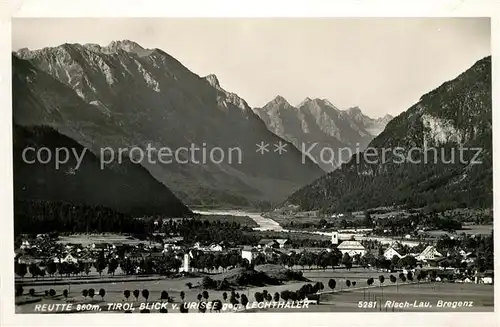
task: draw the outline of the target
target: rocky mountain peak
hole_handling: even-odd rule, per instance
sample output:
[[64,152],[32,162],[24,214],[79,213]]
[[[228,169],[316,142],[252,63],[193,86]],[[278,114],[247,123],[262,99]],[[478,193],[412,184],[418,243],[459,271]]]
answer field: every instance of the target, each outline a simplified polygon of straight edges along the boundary
[[111,50],[115,50],[115,51],[119,49],[126,51],[126,52],[139,53],[145,50],[144,48],[135,42],[128,40],[123,40],[119,41],[113,41],[106,47]]
[[271,102],[273,104],[282,104],[290,106],[289,102],[283,97],[281,95],[277,95]]
[[386,122],[387,122],[391,121],[394,117],[392,115],[388,114],[385,115],[377,120],[381,121]]
[[350,115],[354,116],[362,114],[362,113],[361,109],[357,106],[353,106],[355,107],[348,108],[347,111]]
[[304,105],[312,101],[312,99],[308,97],[307,97],[300,103],[299,103],[297,107],[299,108]]
[[314,99],[321,103],[327,106],[334,107],[335,109],[335,107],[329,100],[325,98],[326,99]]
[[220,88],[220,84],[218,79],[216,75],[214,74],[210,74],[204,77],[209,83],[209,84],[213,86],[213,87]]

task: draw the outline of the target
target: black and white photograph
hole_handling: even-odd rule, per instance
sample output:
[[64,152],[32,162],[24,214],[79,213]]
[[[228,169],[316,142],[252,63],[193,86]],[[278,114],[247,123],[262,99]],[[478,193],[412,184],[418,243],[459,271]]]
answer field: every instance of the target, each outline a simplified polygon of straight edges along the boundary
[[494,312],[493,174],[492,19],[488,17],[220,17],[140,18],[114,17],[25,17],[11,20],[12,128],[11,132],[13,212],[13,242],[13,280],[2,280],[2,284],[12,283],[15,314],[178,314],[182,313],[267,315],[279,313],[419,313]]

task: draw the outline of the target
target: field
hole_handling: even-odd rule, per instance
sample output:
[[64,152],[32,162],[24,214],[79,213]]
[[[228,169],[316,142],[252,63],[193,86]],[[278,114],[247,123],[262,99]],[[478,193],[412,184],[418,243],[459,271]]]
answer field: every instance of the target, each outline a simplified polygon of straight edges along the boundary
[[260,226],[254,221],[254,220],[247,216],[224,215],[199,215],[201,216],[196,216],[195,219],[203,220],[207,220],[212,223],[212,222],[219,221],[223,222],[232,223],[234,222],[239,224],[244,227],[248,227],[252,228]]
[[[414,310],[433,311],[493,311],[493,285],[442,283],[411,285],[399,285],[391,284],[388,279],[389,274],[385,274],[386,280],[382,288],[378,286],[378,280],[379,272],[358,268],[350,271],[342,270],[326,270],[304,271],[304,277],[308,278],[311,282],[295,282],[281,285],[260,287],[243,288],[235,291],[247,295],[250,301],[254,301],[254,293],[266,290],[272,294],[286,290],[295,291],[306,283],[322,282],[325,286],[319,305],[311,305],[307,308],[274,308],[262,309],[267,312],[284,311],[340,312],[345,311],[410,311]],[[174,304],[180,304],[180,292],[185,291],[185,301],[192,302],[197,302],[196,296],[204,290],[197,287],[190,289],[185,284],[189,282],[197,286],[201,281],[202,277],[190,278],[165,279],[153,281],[136,281],[74,285],[35,286],[25,286],[25,293],[32,287],[38,292],[42,293],[52,287],[58,295],[53,298],[44,298],[39,302],[20,305],[16,306],[16,313],[33,313],[36,304],[52,304],[72,302],[74,307],[77,303],[98,304],[100,310],[107,311],[107,303],[117,303],[134,302],[136,308],[146,300],[140,296],[137,303],[133,296],[126,301],[123,295],[123,290],[148,289],[150,294],[148,299],[148,303],[159,302],[161,291],[166,290],[173,299]],[[385,301],[407,301],[411,303],[415,301],[429,302],[432,307],[420,309],[410,308],[396,308],[384,307]],[[472,301],[472,307],[438,308],[436,303],[440,300],[445,301]],[[103,301],[97,294],[92,300],[82,297],[82,289],[94,288],[97,293],[100,288],[104,288],[106,293]],[[377,301],[378,308],[358,308],[359,301]],[[208,290],[210,300],[218,299],[222,300],[222,291]],[[330,278],[335,279],[337,284],[333,295],[327,285]],[[367,288],[366,279],[372,276],[375,280],[374,286]],[[351,282],[356,280],[356,286],[348,288],[345,283],[348,278]],[[64,289],[69,289],[68,300],[64,299],[61,295]],[[179,312],[169,304],[168,311],[173,312]]]
[[64,244],[81,244],[85,247],[94,244],[99,244],[104,243],[115,244],[120,243],[126,245],[136,245],[140,243],[144,243],[146,241],[141,240],[122,234],[102,233],[104,234],[75,234],[64,236],[60,236],[57,242]]
[[[472,235],[476,234],[481,235],[489,235],[493,230],[493,225],[464,225],[462,229],[460,230],[456,230],[457,234],[460,234],[464,233],[468,235]],[[428,231],[427,233],[432,236],[438,237],[445,234],[449,234],[448,232],[441,230],[431,230],[433,231]]]

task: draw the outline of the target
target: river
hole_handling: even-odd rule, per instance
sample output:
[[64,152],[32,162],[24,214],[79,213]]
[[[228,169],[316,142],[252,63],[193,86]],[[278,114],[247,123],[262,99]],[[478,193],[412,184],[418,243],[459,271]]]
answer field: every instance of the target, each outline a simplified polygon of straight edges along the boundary
[[241,210],[193,210],[193,212],[198,214],[205,215],[222,215],[243,216],[247,216],[256,222],[259,226],[254,228],[254,230],[267,231],[287,232],[277,222],[269,218],[263,217],[260,213],[254,212],[249,212]]

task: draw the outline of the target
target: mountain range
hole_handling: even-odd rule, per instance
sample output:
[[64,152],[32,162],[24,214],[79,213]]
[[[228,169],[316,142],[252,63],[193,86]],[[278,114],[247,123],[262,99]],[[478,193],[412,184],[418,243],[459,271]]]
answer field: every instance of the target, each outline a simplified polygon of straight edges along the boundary
[[278,96],[261,108],[254,108],[255,112],[264,122],[270,131],[292,143],[298,149],[307,155],[324,170],[328,172],[338,167],[342,162],[346,162],[355,153],[364,149],[374,137],[378,135],[393,117],[388,115],[378,119],[373,119],[363,114],[360,108],[354,107],[344,110],[339,109],[326,99],[313,99],[307,98],[297,106],[292,106],[283,96]]
[[[330,212],[358,210],[384,206],[402,205],[408,207],[419,207],[428,206],[438,209],[458,207],[491,207],[493,202],[492,127],[491,57],[487,57],[478,61],[470,68],[454,79],[446,82],[437,88],[422,96],[418,102],[388,123],[384,131],[370,142],[368,149],[352,158],[338,169],[324,176],[295,192],[285,202],[283,206],[295,205],[306,211],[315,209]],[[462,148],[462,160],[459,154]]]
[[[302,158],[301,152],[292,145],[268,130],[266,126],[242,98],[221,88],[216,75],[201,77],[193,73],[177,60],[160,49],[146,49],[131,41],[113,41],[108,47],[92,44],[67,44],[35,50],[21,49],[13,54],[13,119],[15,124],[21,127],[45,126],[88,149],[100,160],[103,147],[116,150],[138,147],[144,151],[149,146],[157,150],[166,147],[172,150],[194,146],[210,150],[218,146],[227,156],[222,162],[208,160],[203,164],[193,162],[185,150],[178,156],[182,159],[162,164],[156,160],[142,160],[137,166],[162,184],[184,203],[191,205],[226,205],[243,206],[271,202],[281,202],[293,191],[321,176],[324,172],[311,160]],[[274,145],[281,143],[288,145],[287,151],[280,154],[273,151]],[[269,151],[262,154],[256,151],[256,144],[269,144]],[[229,159],[229,149],[240,149],[232,153]],[[146,192],[146,185],[141,184],[141,191]],[[121,190],[117,183],[116,194]]]

